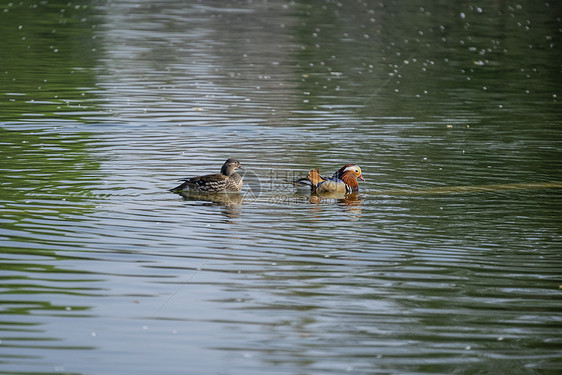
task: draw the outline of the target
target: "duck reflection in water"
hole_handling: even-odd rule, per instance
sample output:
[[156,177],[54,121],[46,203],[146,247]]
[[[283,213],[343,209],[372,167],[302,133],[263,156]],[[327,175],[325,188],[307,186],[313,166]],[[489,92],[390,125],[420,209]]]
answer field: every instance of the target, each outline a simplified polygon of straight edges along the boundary
[[309,201],[317,210],[321,205],[332,204],[337,204],[341,206],[347,212],[354,217],[360,217],[362,213],[363,198],[356,193],[351,194],[347,194],[342,196],[341,194],[321,194],[311,195]]
[[190,191],[177,192],[185,201],[189,202],[193,205],[204,206],[217,206],[223,208],[223,214],[230,219],[237,218],[241,212],[241,205],[243,201],[243,197],[242,194],[235,192],[213,193],[205,193]]

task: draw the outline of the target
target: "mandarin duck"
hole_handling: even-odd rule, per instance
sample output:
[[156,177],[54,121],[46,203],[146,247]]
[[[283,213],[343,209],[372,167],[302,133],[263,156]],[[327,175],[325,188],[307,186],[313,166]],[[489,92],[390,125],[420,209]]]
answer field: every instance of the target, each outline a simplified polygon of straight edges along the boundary
[[332,177],[325,177],[321,176],[318,169],[311,170],[306,178],[303,178],[293,181],[293,184],[300,187],[307,186],[312,190],[310,191],[321,194],[325,193],[346,194],[356,193],[359,189],[358,178],[364,181],[360,167],[354,164],[346,164],[333,174]]
[[220,174],[211,174],[189,178],[185,178],[180,180],[185,182],[169,191],[175,192],[190,191],[215,193],[228,192],[239,192],[241,189],[243,184],[242,177],[234,171],[239,168],[243,168],[239,161],[235,159],[229,158],[222,166]]

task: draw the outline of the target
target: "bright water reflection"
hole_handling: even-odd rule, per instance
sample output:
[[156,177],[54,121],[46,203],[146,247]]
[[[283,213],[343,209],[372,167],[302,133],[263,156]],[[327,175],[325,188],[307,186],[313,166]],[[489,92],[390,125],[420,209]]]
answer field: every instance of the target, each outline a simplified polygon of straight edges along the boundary
[[[13,51],[1,59],[1,188],[2,304],[0,373],[152,374],[157,373],[239,374],[444,373],[557,373],[561,370],[560,289],[561,260],[560,127],[560,4],[525,2],[520,4],[351,2],[212,2],[107,2],[49,2],[4,5],[0,14],[4,51]],[[367,179],[356,198],[320,200],[296,194],[284,181],[317,166],[329,173],[348,161],[360,164]],[[238,157],[246,167],[245,188],[239,196],[178,196],[166,191],[182,176],[216,172],[227,156]]]

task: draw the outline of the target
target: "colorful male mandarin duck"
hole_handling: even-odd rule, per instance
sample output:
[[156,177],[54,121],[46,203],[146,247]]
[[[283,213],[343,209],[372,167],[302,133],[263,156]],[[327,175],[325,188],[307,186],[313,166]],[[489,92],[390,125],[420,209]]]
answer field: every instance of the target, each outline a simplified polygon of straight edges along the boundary
[[312,192],[322,194],[326,193],[345,194],[357,193],[359,189],[358,178],[364,181],[360,167],[354,164],[346,164],[332,175],[334,176],[328,178],[321,176],[318,169],[311,170],[306,178],[299,179],[293,182],[297,186],[309,186]]
[[201,176],[181,179],[180,181],[185,181],[181,185],[169,190],[173,192],[190,191],[215,193],[226,192],[239,192],[241,189],[243,184],[242,177],[234,171],[239,168],[243,168],[238,160],[230,158],[222,166],[220,174],[212,174]]

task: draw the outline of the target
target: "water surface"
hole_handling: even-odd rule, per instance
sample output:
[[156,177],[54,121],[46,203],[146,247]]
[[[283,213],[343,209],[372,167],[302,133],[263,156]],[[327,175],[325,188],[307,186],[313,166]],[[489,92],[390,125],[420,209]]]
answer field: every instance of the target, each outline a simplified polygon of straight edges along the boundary
[[[476,3],[411,2],[403,2],[203,2],[16,2],[0,6],[0,29],[3,33],[0,78],[0,167],[2,314],[0,325],[0,373],[138,374],[173,373],[222,374],[430,374],[473,373],[552,374],[561,372],[561,196],[560,5],[554,2]],[[342,200],[322,199],[296,194],[284,180],[305,174],[315,166],[328,173],[351,161],[361,166],[366,179],[358,196]],[[245,166],[245,186],[239,197],[178,196],[167,191],[181,177],[217,172],[227,157],[237,157]]]

